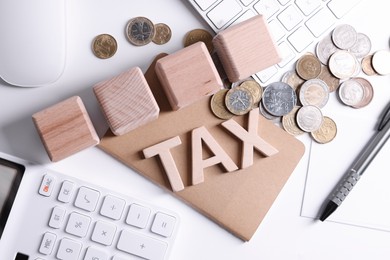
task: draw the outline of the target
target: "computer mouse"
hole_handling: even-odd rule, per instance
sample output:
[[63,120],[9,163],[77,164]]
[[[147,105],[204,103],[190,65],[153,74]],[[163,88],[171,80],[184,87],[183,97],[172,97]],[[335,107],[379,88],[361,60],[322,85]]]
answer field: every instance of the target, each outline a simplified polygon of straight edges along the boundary
[[66,57],[66,0],[0,0],[0,76],[2,80],[12,85],[24,87],[34,87],[51,85],[59,79],[63,73],[65,67]]

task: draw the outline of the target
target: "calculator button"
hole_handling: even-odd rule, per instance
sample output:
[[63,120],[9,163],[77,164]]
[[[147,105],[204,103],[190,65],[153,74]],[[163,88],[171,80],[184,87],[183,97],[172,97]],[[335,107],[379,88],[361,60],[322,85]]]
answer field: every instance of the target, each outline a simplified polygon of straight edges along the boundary
[[89,228],[90,222],[91,222],[91,218],[87,216],[77,213],[73,212],[70,216],[65,230],[68,233],[74,235],[78,237],[85,237]]
[[116,226],[108,223],[106,222],[98,221],[95,226],[91,237],[92,241],[108,246],[112,244],[116,231]]
[[107,253],[103,251],[93,247],[89,247],[87,250],[86,254],[83,260],[108,260],[108,257]]
[[122,230],[117,246],[118,249],[128,253],[136,255],[143,258],[150,259],[164,259],[167,250],[168,244],[163,241],[158,240],[147,236],[126,230]]
[[52,233],[48,232],[46,232],[43,237],[39,250],[40,253],[46,255],[50,255],[52,252],[56,239],[56,235]]
[[95,210],[100,194],[98,191],[85,187],[81,187],[78,193],[76,198],[75,205],[77,207],[85,210],[91,212]]
[[104,199],[104,201],[100,211],[100,214],[107,217],[115,220],[119,220],[121,218],[125,205],[125,201],[122,199],[109,195],[107,195]]
[[71,199],[71,197],[73,193],[74,183],[73,183],[69,181],[64,181],[62,184],[60,191],[58,195],[58,200],[61,202],[65,203],[69,203]]
[[151,210],[149,208],[136,204],[131,204],[128,215],[126,219],[126,223],[133,226],[140,228],[145,228],[148,222]]
[[60,207],[54,207],[49,221],[49,226],[52,228],[59,229],[61,226],[63,222],[66,210]]
[[57,258],[61,260],[78,260],[79,255],[82,247],[82,244],[78,242],[74,241],[70,239],[65,238],[63,239],[62,239],[58,250],[57,253]]
[[39,189],[39,194],[43,195],[44,196],[49,197],[51,194],[55,184],[55,179],[54,177],[47,174],[44,176]]
[[151,229],[152,232],[160,235],[166,237],[170,237],[174,229],[176,221],[176,218],[172,216],[160,212],[158,213],[157,213],[153,222]]

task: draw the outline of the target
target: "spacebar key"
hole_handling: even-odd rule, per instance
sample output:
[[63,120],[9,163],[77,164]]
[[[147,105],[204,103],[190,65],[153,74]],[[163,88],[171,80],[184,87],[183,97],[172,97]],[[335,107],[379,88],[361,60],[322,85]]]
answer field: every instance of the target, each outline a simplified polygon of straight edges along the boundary
[[117,246],[118,249],[125,252],[147,259],[154,260],[163,260],[167,250],[168,245],[167,243],[144,235],[129,231],[123,230],[121,233]]

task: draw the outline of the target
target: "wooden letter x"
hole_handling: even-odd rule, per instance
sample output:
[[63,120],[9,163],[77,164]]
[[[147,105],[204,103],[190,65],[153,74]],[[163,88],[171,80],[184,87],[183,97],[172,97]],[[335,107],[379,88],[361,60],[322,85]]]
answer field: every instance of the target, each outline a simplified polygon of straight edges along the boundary
[[181,144],[180,136],[175,136],[177,137],[172,138],[153,146],[147,148],[143,150],[145,158],[150,158],[159,155],[161,161],[167,175],[173,191],[176,192],[184,189],[184,185],[173,158],[170,149],[177,146]]
[[249,114],[248,127],[248,132],[235,121],[231,119],[222,123],[223,127],[224,127],[241,140],[243,141],[243,147],[241,167],[243,169],[253,165],[253,148],[255,148],[265,156],[271,156],[279,152],[278,150],[264,140],[258,136],[258,131],[259,109],[257,108],[252,110]]
[[[203,169],[217,164],[221,163],[225,169],[229,172],[237,170],[238,168],[237,166],[212,136],[204,126],[202,126],[193,130],[192,135],[192,184],[195,185],[204,182],[204,174]],[[202,140],[214,154],[214,156],[207,159],[203,160],[202,151]]]

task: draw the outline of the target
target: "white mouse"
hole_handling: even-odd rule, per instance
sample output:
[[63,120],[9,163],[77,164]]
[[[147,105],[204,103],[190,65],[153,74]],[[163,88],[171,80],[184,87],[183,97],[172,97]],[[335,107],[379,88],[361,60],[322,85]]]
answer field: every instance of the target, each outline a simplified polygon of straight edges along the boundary
[[66,57],[66,0],[0,0],[0,77],[6,82],[12,85],[24,87],[34,87],[50,85],[57,81],[63,73],[65,67]]

